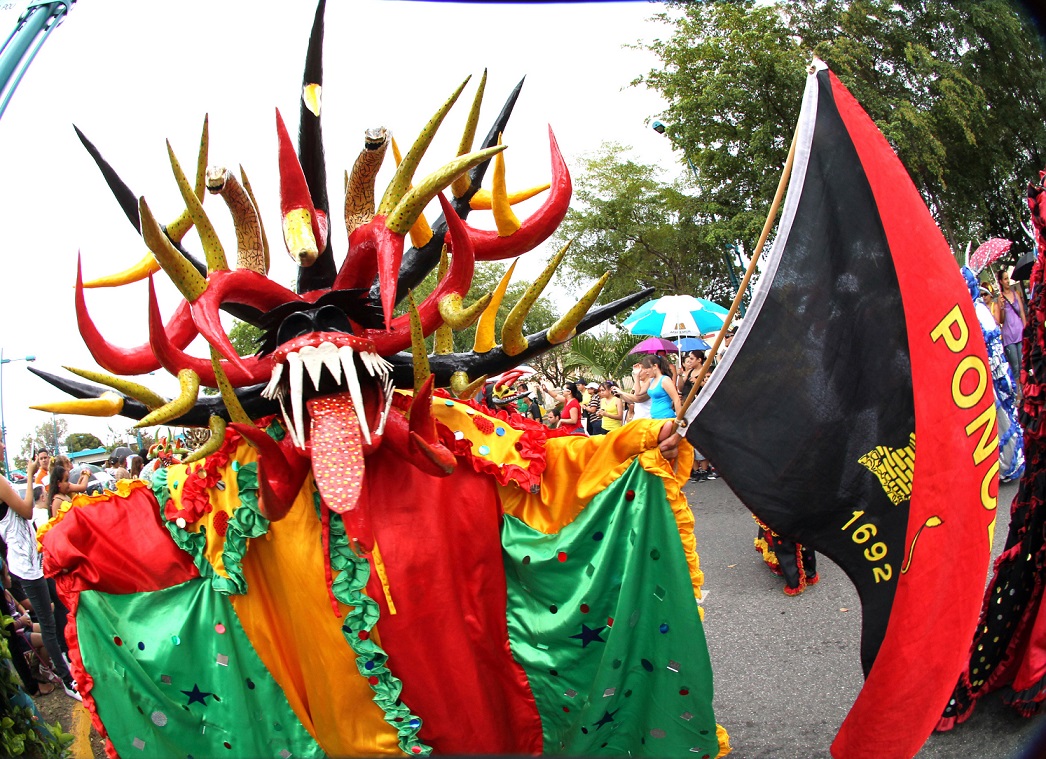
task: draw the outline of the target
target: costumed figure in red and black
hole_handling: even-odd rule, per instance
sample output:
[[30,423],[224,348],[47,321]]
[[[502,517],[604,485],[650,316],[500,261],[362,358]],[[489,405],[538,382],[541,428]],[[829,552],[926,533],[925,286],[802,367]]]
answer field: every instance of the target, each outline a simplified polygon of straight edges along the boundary
[[[1046,562],[1046,381],[1046,297],[1044,255],[1046,248],[1046,188],[1029,184],[1028,197],[1038,254],[1031,273],[1031,298],[1028,310],[1028,323],[1024,332],[1020,380],[1023,390],[1019,419],[1023,431],[1025,468],[1010,510],[1010,525],[1005,547],[995,563],[993,576],[985,592],[981,616],[972,643],[969,663],[945,709],[937,729],[946,731],[969,718],[980,699],[995,691],[1019,714],[1029,717],[1039,712],[1046,695],[1046,608],[1042,606],[1046,582],[1042,567]],[[1040,173],[1040,183],[1046,176],[1046,171]]]

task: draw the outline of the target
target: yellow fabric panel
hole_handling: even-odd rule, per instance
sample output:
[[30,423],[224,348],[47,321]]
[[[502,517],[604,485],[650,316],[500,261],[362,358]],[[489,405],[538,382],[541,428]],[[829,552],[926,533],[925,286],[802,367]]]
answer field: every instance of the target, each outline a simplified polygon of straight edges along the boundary
[[623,474],[634,458],[645,450],[657,447],[657,438],[664,421],[644,419],[633,422],[604,436],[589,437],[576,435],[548,439],[546,445],[546,468],[542,476],[540,493],[532,494],[513,486],[499,487],[505,512],[520,519],[534,529],[547,534],[554,534],[573,521],[587,502]]
[[700,599],[704,578],[700,568],[694,533],[694,518],[681,487],[689,480],[694,454],[693,448],[684,440],[680,444],[678,458],[673,462],[667,461],[658,449],[657,437],[665,420],[639,419],[603,436],[592,437],[572,436],[548,439],[546,450],[547,463],[539,493],[531,494],[511,485],[498,488],[504,511],[544,534],[554,534],[572,522],[591,499],[623,474],[637,456],[645,470],[663,479],[669,503],[675,518],[686,557],[696,598]]
[[[385,721],[383,712],[373,701],[373,690],[357,669],[354,655],[340,628],[348,607],[338,604],[343,618],[335,617],[328,595],[324,572],[321,525],[312,503],[315,487],[310,475],[285,519],[272,523],[265,538],[252,540],[242,564],[249,593],[232,597],[233,606],[257,653],[286,694],[292,708],[329,756],[400,754],[395,730]],[[380,644],[375,630],[371,639]]]
[[[485,458],[500,464],[514,464],[525,469],[529,467],[529,461],[521,456],[514,446],[520,439],[523,433],[500,420],[486,415],[464,404],[441,398],[433,398],[432,411],[435,418],[454,432],[461,432],[472,444],[472,454],[479,458]],[[487,422],[493,427],[489,433],[480,429],[473,420],[478,417]],[[479,448],[484,445],[489,447],[489,454],[479,454]],[[504,429],[504,434],[498,435],[496,431],[499,427]]]

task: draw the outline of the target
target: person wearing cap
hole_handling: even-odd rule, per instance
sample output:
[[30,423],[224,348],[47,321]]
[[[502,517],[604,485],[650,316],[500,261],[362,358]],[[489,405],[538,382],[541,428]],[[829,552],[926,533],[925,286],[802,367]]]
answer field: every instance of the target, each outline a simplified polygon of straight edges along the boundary
[[1016,387],[1018,402],[1022,397],[1022,388],[1020,378],[1022,338],[1026,322],[1026,312],[1022,297],[1019,291],[1012,287],[1010,279],[1010,270],[1002,270],[997,275],[999,292],[992,310],[995,318],[1001,327],[1003,348]]

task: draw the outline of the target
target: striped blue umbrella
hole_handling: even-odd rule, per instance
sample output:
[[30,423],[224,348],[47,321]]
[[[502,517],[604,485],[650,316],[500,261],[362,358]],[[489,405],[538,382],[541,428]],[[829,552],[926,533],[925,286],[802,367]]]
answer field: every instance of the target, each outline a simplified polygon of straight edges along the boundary
[[724,324],[728,310],[708,300],[687,295],[672,295],[659,298],[642,305],[622,323],[632,335],[652,335],[664,337],[695,336],[718,331]]

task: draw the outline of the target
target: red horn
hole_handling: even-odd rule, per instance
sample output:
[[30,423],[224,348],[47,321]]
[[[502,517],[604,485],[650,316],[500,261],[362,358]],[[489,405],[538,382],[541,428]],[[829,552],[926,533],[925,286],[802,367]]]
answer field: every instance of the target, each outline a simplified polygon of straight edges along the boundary
[[[159,369],[161,365],[154,354],[151,345],[147,344],[128,349],[117,347],[105,340],[91,319],[87,310],[83,289],[81,263],[78,255],[75,308],[79,331],[96,362],[107,371],[119,375],[129,375],[144,374]],[[199,334],[190,314],[190,307],[187,301],[182,300],[168,324],[160,327],[171,344],[183,350]]]
[[281,213],[284,215],[293,210],[303,208],[309,211],[314,234],[320,254],[326,246],[328,231],[328,221],[326,215],[315,208],[307,182],[295,149],[278,108],[276,112],[280,182]]
[[542,206],[524,222],[516,232],[506,237],[499,237],[496,231],[466,227],[475,249],[475,258],[480,261],[499,260],[514,257],[531,250],[550,236],[558,227],[567,213],[572,193],[571,179],[551,127],[549,127],[552,178],[550,190]]
[[[153,282],[150,276],[149,289],[149,324],[150,346],[161,366],[175,376],[181,369],[188,368],[196,372],[200,379],[201,384],[211,387],[218,387],[211,360],[190,356],[170,342],[163,328]],[[268,361],[252,357],[245,357],[237,364],[222,361],[221,365],[233,387],[242,387],[266,381],[271,375],[271,367]]]
[[[424,334],[429,335],[443,323],[438,310],[438,303],[444,296],[454,293],[464,296],[470,288],[474,271],[475,258],[472,243],[463,222],[455,213],[444,195],[440,192],[439,200],[448,225],[448,241],[452,250],[451,264],[446,276],[418,307]],[[405,314],[393,320],[389,330],[364,330],[361,336],[373,340],[379,353],[386,356],[407,349],[411,344],[409,315]]]

